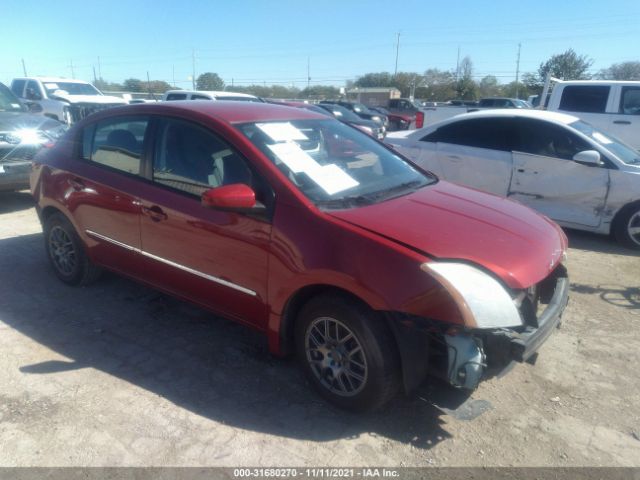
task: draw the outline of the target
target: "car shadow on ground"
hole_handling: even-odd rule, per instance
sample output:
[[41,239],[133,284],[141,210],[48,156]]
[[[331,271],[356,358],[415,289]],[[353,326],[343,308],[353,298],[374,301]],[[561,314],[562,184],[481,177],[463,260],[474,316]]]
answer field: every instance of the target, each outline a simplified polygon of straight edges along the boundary
[[10,192],[0,192],[0,214],[15,212],[28,209],[34,207],[34,201],[31,193],[28,191]]
[[572,283],[570,287],[571,291],[578,293],[591,294],[597,294],[604,301],[615,306],[626,309],[640,309],[640,288],[636,287],[626,287],[618,285],[609,285],[609,284],[594,286],[583,284],[578,284]]
[[[443,427],[445,412],[464,403],[467,398],[445,387],[431,386],[410,397],[401,395],[382,412],[360,415],[346,413],[331,407],[313,392],[293,361],[274,358],[269,354],[262,334],[116,275],[107,274],[93,286],[81,288],[68,287],[57,280],[46,261],[43,251],[41,233],[0,240],[0,273],[7,278],[10,271],[12,281],[5,284],[0,300],[0,320],[35,341],[70,359],[66,361],[52,360],[20,367],[21,372],[30,375],[49,375],[86,367],[95,368],[166,398],[180,407],[226,425],[287,437],[316,441],[353,438],[366,432],[427,449],[451,436]],[[470,420],[490,407],[477,400],[456,418]]]
[[589,251],[612,254],[627,256],[636,256],[640,255],[640,250],[636,250],[624,247],[617,242],[612,236],[604,235],[578,230],[564,229],[569,241],[569,247],[585,251]]

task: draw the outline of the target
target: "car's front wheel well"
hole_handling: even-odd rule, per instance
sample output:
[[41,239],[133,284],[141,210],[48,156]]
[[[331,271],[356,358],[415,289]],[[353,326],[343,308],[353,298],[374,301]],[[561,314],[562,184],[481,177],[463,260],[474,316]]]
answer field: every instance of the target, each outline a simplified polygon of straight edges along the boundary
[[335,286],[323,284],[315,284],[306,286],[298,290],[290,297],[285,306],[280,325],[280,349],[283,355],[289,355],[293,353],[294,349],[294,333],[296,320],[302,308],[312,299],[320,295],[331,294],[357,302],[370,308],[365,301],[347,290]]

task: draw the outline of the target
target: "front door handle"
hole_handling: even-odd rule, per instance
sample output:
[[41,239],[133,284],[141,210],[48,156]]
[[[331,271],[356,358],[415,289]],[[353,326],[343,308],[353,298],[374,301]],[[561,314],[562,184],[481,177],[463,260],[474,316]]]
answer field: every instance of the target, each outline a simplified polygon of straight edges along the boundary
[[168,219],[168,217],[160,207],[156,205],[150,207],[142,206],[142,212],[146,215],[150,217],[153,221],[157,222]]
[[630,125],[631,123],[630,121],[624,120],[616,120],[612,123],[617,124],[626,125]]

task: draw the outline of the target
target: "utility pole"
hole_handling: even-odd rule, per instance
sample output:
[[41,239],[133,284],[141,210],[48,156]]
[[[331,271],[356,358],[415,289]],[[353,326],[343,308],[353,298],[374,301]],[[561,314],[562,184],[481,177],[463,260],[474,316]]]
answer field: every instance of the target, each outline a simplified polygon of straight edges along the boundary
[[192,89],[195,90],[196,90],[196,86],[195,67],[195,49],[192,49]]
[[151,90],[150,79],[149,73],[148,71],[146,72],[147,76],[147,84],[148,88],[149,98],[154,98],[154,97]]
[[516,75],[515,79],[516,85],[515,97],[519,99],[518,93],[519,95],[519,71],[520,61],[521,47],[521,43],[519,43],[518,46],[517,62],[516,69]]
[[458,82],[459,78],[459,71],[460,53],[460,48],[458,45],[457,53],[456,72],[456,82]]
[[70,64],[69,66],[71,70],[71,75],[73,80],[75,77],[74,67],[73,64],[72,59],[70,60]]
[[22,57],[22,62],[23,72],[25,77],[28,77],[26,68],[24,59]]
[[310,86],[310,79],[311,81],[310,72],[310,58],[308,55],[307,62],[307,88],[311,87]]
[[396,51],[395,64],[394,77],[397,75],[398,63],[399,50],[400,36],[400,32],[397,33]]
[[95,66],[92,66],[93,70],[94,84],[97,83],[96,71]]
[[176,87],[175,80],[175,65],[172,65],[172,84],[174,88]]
[[102,79],[101,68],[101,63],[100,56],[97,57],[98,61],[98,75],[100,79]]

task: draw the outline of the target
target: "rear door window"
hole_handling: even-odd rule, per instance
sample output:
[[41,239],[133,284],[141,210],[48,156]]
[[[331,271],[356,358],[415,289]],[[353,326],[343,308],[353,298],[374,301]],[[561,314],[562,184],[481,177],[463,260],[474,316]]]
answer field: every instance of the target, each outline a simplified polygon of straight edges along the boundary
[[187,98],[187,95],[183,93],[172,93],[168,94],[166,99],[167,101],[184,100]]
[[513,127],[513,119],[509,118],[477,118],[479,119],[466,120],[455,122],[442,127],[421,139],[422,141],[446,143],[450,144],[504,151],[510,151]]
[[141,173],[141,163],[142,149],[147,131],[149,121],[148,117],[120,117],[113,119],[108,119],[86,127],[83,133],[83,157],[88,160],[126,173],[138,175]]
[[603,113],[605,112],[610,90],[610,86],[598,85],[593,86],[589,85],[575,85],[573,86],[567,86],[563,88],[559,109],[566,111],[592,113]]
[[623,87],[622,90],[621,103],[620,101],[619,113],[623,114],[636,115],[640,115],[640,87]]

